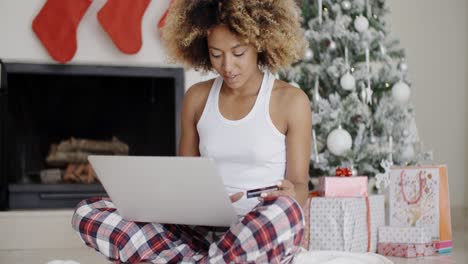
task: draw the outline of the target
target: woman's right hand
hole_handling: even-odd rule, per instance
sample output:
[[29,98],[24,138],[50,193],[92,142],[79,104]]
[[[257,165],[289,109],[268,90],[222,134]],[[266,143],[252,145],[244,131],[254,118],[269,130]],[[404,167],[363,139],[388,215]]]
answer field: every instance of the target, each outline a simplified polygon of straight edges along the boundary
[[232,203],[236,202],[241,199],[244,193],[243,192],[239,192],[237,193],[236,193],[230,196],[231,201]]

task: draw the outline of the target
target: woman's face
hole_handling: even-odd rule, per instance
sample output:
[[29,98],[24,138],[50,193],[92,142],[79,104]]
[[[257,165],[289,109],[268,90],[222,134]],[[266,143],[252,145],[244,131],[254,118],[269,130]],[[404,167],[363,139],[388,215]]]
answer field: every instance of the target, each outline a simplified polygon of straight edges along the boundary
[[223,78],[225,83],[231,88],[235,89],[241,87],[243,87],[252,76],[259,73],[259,69],[257,64],[258,54],[256,48],[251,44],[245,44],[233,33],[224,25],[219,25],[210,30],[207,37],[210,61],[213,67]]

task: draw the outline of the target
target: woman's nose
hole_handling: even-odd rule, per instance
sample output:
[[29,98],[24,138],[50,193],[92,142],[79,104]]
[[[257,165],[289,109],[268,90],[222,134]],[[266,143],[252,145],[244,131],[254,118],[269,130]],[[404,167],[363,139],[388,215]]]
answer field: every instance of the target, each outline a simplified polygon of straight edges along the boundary
[[223,71],[228,74],[230,74],[232,71],[233,67],[233,63],[232,58],[229,57],[231,56],[224,56],[222,67]]

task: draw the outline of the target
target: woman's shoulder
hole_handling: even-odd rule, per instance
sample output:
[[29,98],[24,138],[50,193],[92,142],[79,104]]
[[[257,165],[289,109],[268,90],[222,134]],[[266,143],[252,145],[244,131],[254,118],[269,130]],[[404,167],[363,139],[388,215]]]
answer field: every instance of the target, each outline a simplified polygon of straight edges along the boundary
[[307,95],[303,90],[296,87],[284,81],[280,80],[275,80],[273,88],[272,94],[277,100],[281,107],[286,107],[286,109],[290,109],[291,107],[299,105],[303,107],[305,106],[310,107],[310,101]]
[[280,80],[276,80],[273,88],[271,101],[274,107],[273,112],[280,112],[279,116],[282,116],[287,124],[289,130],[290,126],[296,126],[299,124],[306,122],[311,119],[311,106],[309,98],[303,90],[296,87],[286,82]]
[[211,79],[209,80],[196,83],[189,88],[186,92],[184,98],[184,104],[188,111],[194,113],[196,117],[200,115],[203,110],[206,103],[212,86],[215,79]]
[[201,93],[204,93],[209,92],[215,80],[215,78],[210,79],[205,81],[198,82],[189,87],[187,91],[187,95],[189,93],[193,94],[198,95]]
[[193,100],[197,101],[205,99],[207,99],[208,96],[212,86],[215,79],[212,79],[208,80],[196,83],[189,87],[184,96],[187,100],[193,101]]

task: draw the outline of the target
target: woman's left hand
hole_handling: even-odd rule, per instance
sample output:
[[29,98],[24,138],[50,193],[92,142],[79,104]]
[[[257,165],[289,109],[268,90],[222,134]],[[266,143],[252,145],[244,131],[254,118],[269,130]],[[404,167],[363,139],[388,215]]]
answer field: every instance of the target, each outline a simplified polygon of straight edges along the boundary
[[286,196],[290,196],[294,198],[296,198],[296,194],[294,185],[288,180],[285,179],[280,181],[277,185],[279,189],[274,191],[271,191],[263,192],[259,198],[261,201],[265,198],[267,197]]

